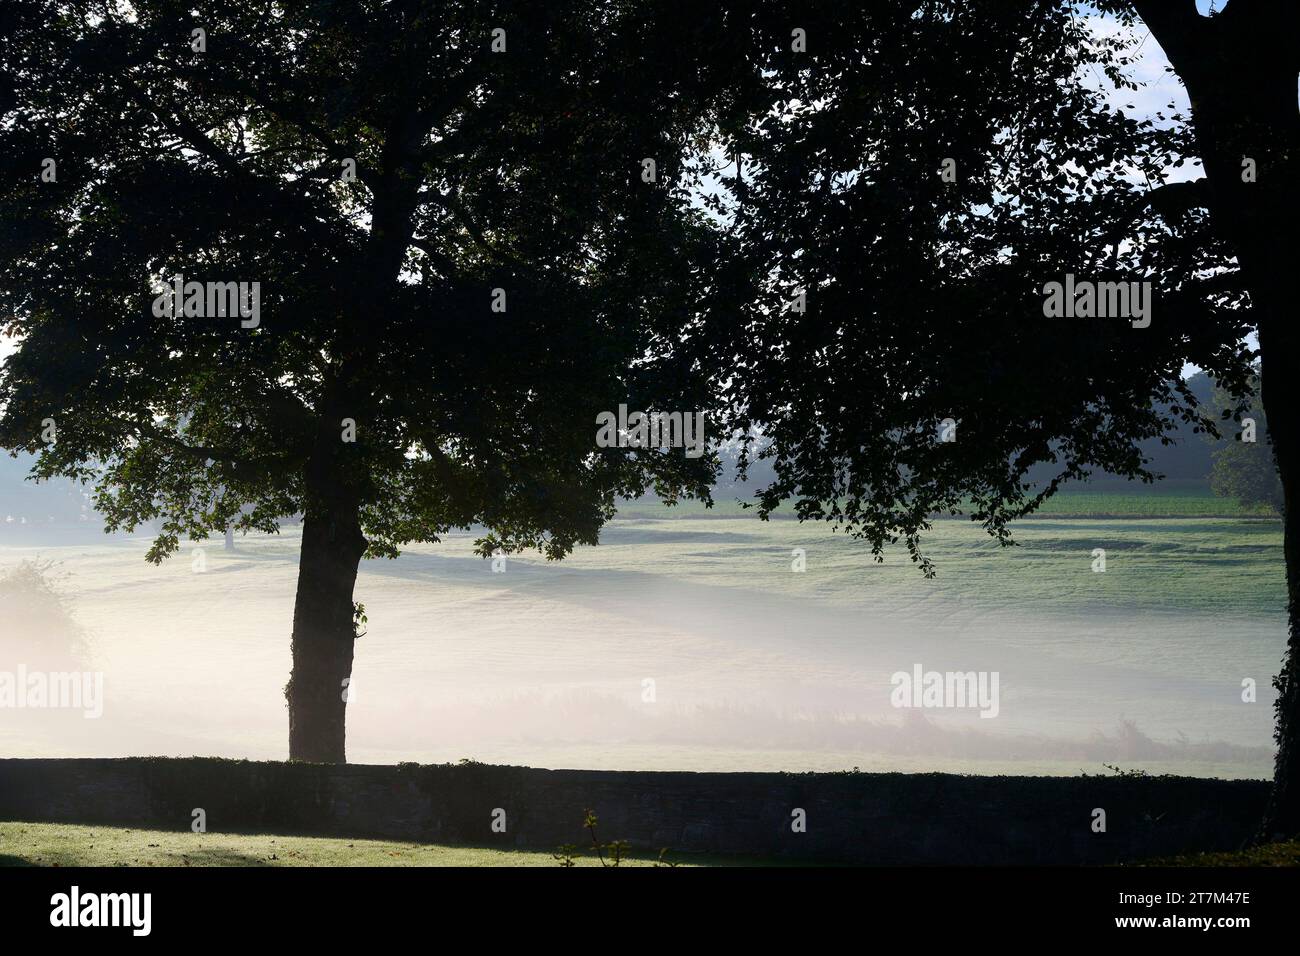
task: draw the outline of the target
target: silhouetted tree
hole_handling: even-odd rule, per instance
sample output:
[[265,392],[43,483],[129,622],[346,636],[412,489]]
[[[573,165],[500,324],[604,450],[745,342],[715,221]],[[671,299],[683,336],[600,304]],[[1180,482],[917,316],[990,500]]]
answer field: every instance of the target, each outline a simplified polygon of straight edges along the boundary
[[[0,39],[0,164],[0,301],[6,330],[22,340],[0,375],[0,446],[41,452],[37,473],[98,480],[95,502],[111,529],[162,519],[150,561],[229,526],[273,532],[285,515],[304,514],[288,687],[291,759],[344,761],[344,691],[354,655],[354,583],[362,555],[394,557],[405,543],[436,540],[449,529],[481,524],[480,553],[538,548],[552,559],[595,539],[618,494],[707,494],[712,459],[595,446],[595,415],[606,409],[704,409],[703,381],[686,348],[712,239],[685,201],[684,164],[711,91],[727,86],[687,52],[720,36],[720,20],[695,6],[607,3],[279,2],[140,0],[132,4],[27,0],[8,5]],[[248,282],[239,314],[175,315],[161,292],[179,276],[187,282]]]
[[[1297,78],[1300,72],[1300,5],[1288,0],[1230,0],[1218,5],[1215,16],[1201,16],[1193,0],[1108,0],[1100,6],[1132,25],[1145,25],[1164,51],[1189,95],[1195,140],[1190,154],[1200,158],[1206,176],[1188,183],[1181,194],[1186,207],[1205,211],[1239,264],[1259,342],[1261,379],[1270,383],[1261,394],[1282,487],[1289,633],[1281,671],[1273,683],[1277,690],[1275,739],[1278,745],[1272,795],[1262,835],[1300,834],[1300,400],[1290,389],[1300,381],[1300,330],[1296,327],[1294,287],[1295,234],[1300,218],[1300,111],[1297,104]],[[1229,391],[1242,396],[1247,391],[1228,385]]]
[[[1297,209],[1297,3],[1233,0],[1216,18],[1199,17],[1193,0],[972,5],[933,0],[799,13],[806,51],[771,42],[793,19],[775,13],[756,29],[744,117],[732,120],[726,152],[742,160],[719,180],[713,209],[732,226],[740,251],[729,259],[744,308],[714,324],[737,432],[762,431],[775,477],[756,498],[761,515],[790,501],[799,517],[832,521],[867,540],[876,554],[899,539],[928,573],[933,570],[919,543],[934,514],[964,512],[1006,543],[1008,521],[1032,511],[1063,482],[1100,470],[1151,481],[1139,443],[1168,434],[1178,420],[1216,436],[1215,410],[1202,407],[1180,373],[1193,362],[1234,395],[1247,395],[1254,355],[1245,337],[1256,328],[1271,384],[1263,395],[1287,501],[1294,501],[1300,441],[1290,389],[1297,355],[1289,274]],[[1268,832],[1300,831],[1300,660],[1300,527],[1288,506],[1286,540],[1291,636],[1278,690],[1278,762]],[[1124,70],[1143,38],[1135,11],[1165,49],[1190,93],[1193,114],[1137,119],[1108,104],[1103,87],[1131,88]],[[1152,283],[1148,316],[1063,318],[1059,299],[1071,280],[1099,295],[1106,282]],[[1200,158],[1207,177],[1183,182],[1178,169]],[[1121,29],[1088,21],[1099,5],[1120,19]],[[1035,484],[1028,470],[1046,461],[1056,476]]]
[[[1297,333],[1285,318],[1296,206],[1296,4],[1233,0],[1219,17],[1199,18],[1192,0],[1098,0],[1129,27],[1140,13],[1188,86],[1194,115],[1137,119],[1107,104],[1103,84],[1123,86],[1139,32],[1094,30],[1085,5],[1059,0],[880,0],[867,5],[766,3],[644,9],[615,1],[520,6],[422,3],[204,6],[154,0],[129,19],[100,3],[22,2],[3,35],[1,304],[23,344],[0,378],[0,444],[42,452],[40,472],[85,477],[105,462],[98,503],[113,527],[167,516],[152,558],[230,522],[270,531],[282,515],[305,512],[290,699],[292,757],[343,759],[341,681],[350,672],[357,561],[477,521],[487,526],[480,550],[541,547],[553,558],[595,536],[617,493],[703,491],[708,461],[593,447],[592,413],[618,406],[704,408],[720,394],[728,433],[763,433],[760,455],[775,475],[756,498],[762,516],[790,500],[799,517],[837,522],[881,552],[900,539],[929,574],[920,539],[935,514],[965,511],[997,538],[1066,482],[1097,470],[1152,481],[1139,446],[1182,422],[1216,435],[1216,421],[1180,375],[1193,362],[1233,394],[1248,395],[1256,326],[1271,384],[1264,396],[1287,502],[1293,501],[1300,444],[1289,394]],[[1270,828],[1299,830],[1300,531],[1286,508],[1291,640],[1279,687],[1278,771]],[[261,323],[159,316],[149,307],[157,285],[181,273],[188,279],[261,280]],[[1174,182],[1169,173],[1199,156],[1207,178]]]
[[[1103,40],[1061,3],[1025,2],[987,6],[899,1],[806,15],[807,53],[772,42],[788,21],[775,18],[752,47],[744,120],[733,120],[728,152],[743,160],[719,178],[713,206],[733,224],[737,311],[715,315],[714,330],[737,431],[761,430],[776,478],[756,498],[763,515],[790,501],[798,516],[838,522],[880,551],[899,539],[928,571],[919,538],[933,515],[964,510],[1004,541],[1009,520],[1030,512],[1067,480],[1101,470],[1151,480],[1137,443],[1166,434],[1180,420],[1212,430],[1214,411],[1201,409],[1180,372],[1191,361],[1229,385],[1245,383],[1250,370],[1240,273],[1227,268],[1200,282],[1200,274],[1227,261],[1224,244],[1209,232],[1206,217],[1179,204],[1184,185],[1163,180],[1191,146],[1184,126],[1128,117],[1082,76],[1121,76],[1132,42],[1122,33]],[[1149,326],[1141,316],[1053,318],[1048,285],[1049,283],[1151,282]],[[1044,462],[1057,466],[1053,477],[1035,486],[1027,473]]]

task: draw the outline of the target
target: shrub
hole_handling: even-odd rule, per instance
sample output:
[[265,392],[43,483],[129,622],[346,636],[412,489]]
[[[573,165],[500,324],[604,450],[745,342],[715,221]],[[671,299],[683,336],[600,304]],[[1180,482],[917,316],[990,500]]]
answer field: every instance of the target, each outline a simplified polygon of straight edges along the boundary
[[50,664],[80,661],[86,657],[88,650],[84,631],[71,614],[69,602],[55,574],[56,561],[38,559],[24,560],[11,567],[0,569],[0,618],[5,624],[0,641],[0,655],[7,658],[30,655]]

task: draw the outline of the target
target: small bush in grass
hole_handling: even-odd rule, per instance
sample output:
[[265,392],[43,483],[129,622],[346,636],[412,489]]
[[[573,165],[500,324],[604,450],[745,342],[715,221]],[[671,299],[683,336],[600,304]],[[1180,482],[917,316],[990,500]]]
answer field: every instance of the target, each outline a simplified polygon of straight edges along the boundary
[[[585,810],[583,827],[588,830],[592,842],[587,851],[595,854],[603,868],[618,867],[626,857],[630,845],[625,841],[615,841],[604,844],[599,838],[597,832],[598,818],[592,810]],[[563,868],[576,866],[576,858],[582,854],[581,848],[571,843],[559,847],[553,856]],[[674,861],[667,859],[668,848],[662,848],[654,865],[656,868],[661,867],[675,868],[678,864]]]
[[71,614],[70,605],[56,574],[56,562],[37,558],[0,569],[0,618],[5,624],[0,641],[0,658],[16,660],[20,658],[53,666],[81,662],[87,657],[88,649],[84,631]]

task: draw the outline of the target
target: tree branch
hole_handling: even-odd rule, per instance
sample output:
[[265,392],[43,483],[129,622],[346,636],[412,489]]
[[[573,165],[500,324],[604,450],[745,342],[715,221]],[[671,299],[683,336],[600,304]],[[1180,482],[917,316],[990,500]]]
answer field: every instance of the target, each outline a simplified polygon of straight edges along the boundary
[[318,211],[306,196],[283,188],[278,182],[265,179],[254,174],[241,164],[238,158],[222,149],[196,124],[178,110],[165,107],[157,102],[134,80],[124,75],[121,81],[134,99],[154,116],[164,129],[176,135],[193,149],[213,162],[222,172],[248,185],[257,193],[279,204],[296,208],[306,215],[306,222],[317,222]]
[[1100,248],[1113,247],[1112,258],[1118,260],[1118,250],[1125,233],[1139,215],[1147,208],[1153,209],[1169,223],[1180,215],[1197,208],[1210,208],[1212,193],[1208,179],[1201,178],[1193,181],[1166,183],[1144,193],[1130,205],[1126,212],[1102,238]]
[[1132,0],[1133,8],[1147,26],[1168,57],[1178,74],[1186,81],[1188,69],[1194,69],[1195,63],[1206,55],[1208,21],[1199,14],[1195,0]]
[[450,277],[455,271],[454,265],[451,259],[432,242],[422,237],[413,236],[408,240],[411,246],[424,252],[432,261],[436,263],[443,272],[445,276]]
[[1146,193],[1141,204],[1149,206],[1159,213],[1167,220],[1196,208],[1210,208],[1212,195],[1208,178],[1203,178],[1181,182],[1166,183]]

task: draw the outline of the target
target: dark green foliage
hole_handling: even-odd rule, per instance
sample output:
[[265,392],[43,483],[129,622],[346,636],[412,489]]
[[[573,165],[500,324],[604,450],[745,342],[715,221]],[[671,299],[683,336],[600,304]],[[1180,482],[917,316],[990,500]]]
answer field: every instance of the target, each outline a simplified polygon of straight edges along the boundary
[[[703,379],[686,350],[689,309],[700,293],[713,239],[685,208],[683,156],[692,151],[715,79],[675,55],[720,27],[692,7],[692,18],[621,4],[340,3],[139,2],[130,18],[99,3],[23,0],[0,34],[0,315],[22,345],[0,373],[0,446],[41,454],[36,472],[91,481],[109,529],[162,520],[151,560],[175,551],[181,538],[237,529],[273,531],[284,516],[311,510],[305,463],[315,455],[358,497],[370,553],[393,556],[408,541],[434,541],[449,528],[483,524],[482,551],[539,548],[552,558],[595,539],[618,494],[706,495],[711,460],[594,447],[595,415],[626,401],[632,408],[705,408]],[[158,286],[180,274],[188,280],[261,282],[261,326],[242,329],[237,319],[154,317],[150,306]],[[657,183],[641,182],[641,157],[657,158]],[[508,53],[491,53],[491,29],[507,29]],[[57,182],[40,181],[42,157],[57,159]],[[206,30],[207,52],[191,50],[192,29]],[[340,441],[343,418],[356,421],[356,442]],[[507,312],[491,311],[494,288],[506,290]],[[40,436],[46,417],[58,423],[55,444]],[[342,180],[344,159],[356,160],[357,182]]]
[[[1227,429],[1226,440],[1213,452],[1210,485],[1216,495],[1237,500],[1246,505],[1265,505],[1280,513],[1283,509],[1283,492],[1271,441],[1268,436],[1267,415],[1259,399],[1260,384],[1257,376],[1250,382],[1250,391],[1245,397],[1235,397],[1218,388],[1214,396],[1215,405],[1222,409],[1224,419],[1230,418],[1239,425],[1235,430]],[[1255,441],[1243,441],[1242,418],[1254,420]]]
[[[592,843],[585,850],[595,856],[602,868],[618,868],[629,853],[630,846],[626,841],[618,840],[607,843],[601,841],[597,834],[598,818],[594,811],[589,809],[584,812],[583,826],[588,832]],[[576,866],[576,860],[583,852],[582,848],[575,844],[566,844],[559,847],[552,855],[564,869]],[[678,866],[678,862],[668,859],[669,848],[661,848],[653,866],[657,867],[674,868]]]
[[[1140,444],[1163,439],[1178,422],[1213,431],[1213,414],[1201,409],[1181,373],[1189,361],[1232,385],[1245,381],[1252,353],[1243,340],[1251,325],[1240,278],[1192,189],[1162,183],[1193,152],[1186,125],[1131,118],[1079,78],[1104,75],[1119,85],[1138,37],[1123,30],[1099,41],[1069,4],[1026,1],[997,4],[887,2],[755,16],[742,113],[731,120],[725,152],[743,159],[720,176],[714,210],[734,222],[736,308],[716,317],[736,431],[761,429],[766,441],[751,450],[776,471],[754,502],[762,516],[789,501],[800,518],[830,521],[865,539],[879,558],[884,546],[900,539],[929,572],[919,541],[932,515],[963,511],[1004,542],[1009,521],[1033,510],[1062,483],[1099,471],[1151,481]],[[1155,300],[1150,328],[1132,328],[1124,318],[1045,318],[1043,285],[1068,273],[1093,281],[1151,281]],[[788,23],[807,28],[808,53],[790,52]],[[937,442],[936,426],[947,418],[956,422],[956,442]],[[956,181],[940,176],[945,159],[955,159]],[[1045,484],[1029,480],[1044,463],[1050,468]],[[805,311],[790,307],[803,294]]]

